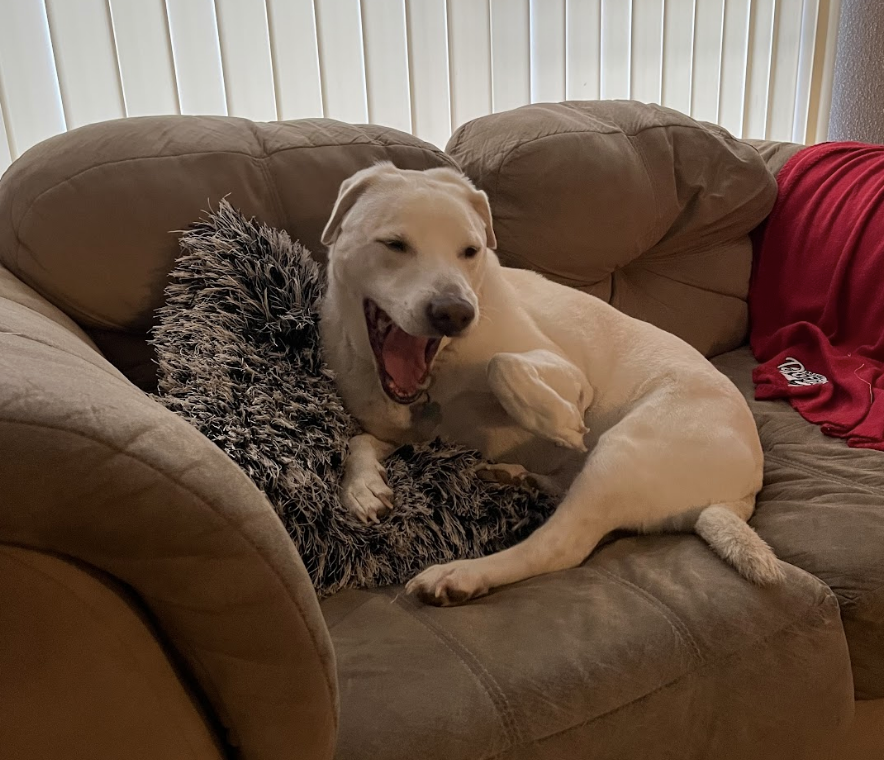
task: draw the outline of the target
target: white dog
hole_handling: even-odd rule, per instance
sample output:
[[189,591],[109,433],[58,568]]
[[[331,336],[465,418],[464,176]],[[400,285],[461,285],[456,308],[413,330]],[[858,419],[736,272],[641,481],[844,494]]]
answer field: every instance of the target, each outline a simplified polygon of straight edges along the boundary
[[746,525],[762,483],[763,455],[753,418],[739,391],[700,354],[676,336],[623,314],[599,299],[549,281],[535,273],[502,267],[494,251],[496,243],[487,196],[451,168],[408,172],[383,162],[345,180],[322,239],[329,248],[328,290],[322,313],[322,344],[346,404],[367,432],[351,439],[341,495],[343,504],[363,521],[376,521],[394,505],[382,462],[400,444],[438,437],[476,449],[496,463],[480,476],[519,482],[564,495],[551,518],[522,543],[494,555],[429,567],[409,582],[405,590],[434,605],[456,604],[525,578],[580,565],[606,533],[621,528],[645,532],[694,530],[745,577],[761,585],[779,580],[783,572],[769,547]]

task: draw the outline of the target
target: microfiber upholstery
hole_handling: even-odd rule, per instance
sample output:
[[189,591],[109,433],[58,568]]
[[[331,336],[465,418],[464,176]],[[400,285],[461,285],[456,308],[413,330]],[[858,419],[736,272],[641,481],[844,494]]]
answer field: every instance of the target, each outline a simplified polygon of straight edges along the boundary
[[737,347],[745,341],[747,326],[746,300],[752,255],[749,233],[768,215],[776,196],[776,182],[756,148],[737,140],[721,127],[696,121],[671,109],[626,101],[589,101],[533,105],[471,121],[457,130],[445,149],[491,200],[500,257],[505,265],[534,269],[558,281],[596,295],[630,315],[649,321],[679,336],[709,357]]
[[581,567],[523,581],[460,607],[442,609],[417,605],[397,587],[372,591],[344,591],[321,603],[337,654],[341,699],[341,721],[337,760],[516,760],[592,757],[599,760],[686,758],[808,760],[827,758],[852,717],[853,703],[848,655],[835,598],[816,578],[788,566],[784,585],[761,590],[743,580],[695,536],[647,536],[622,539],[601,548]]
[[757,364],[748,347],[717,357],[715,365],[732,379],[748,400],[758,425],[765,454],[765,483],[752,524],[782,559],[807,571],[823,581],[837,594],[851,655],[857,699],[884,698],[884,458],[880,452],[848,448],[844,441],[823,435],[819,428],[806,422],[786,401],[755,401],[751,372]]

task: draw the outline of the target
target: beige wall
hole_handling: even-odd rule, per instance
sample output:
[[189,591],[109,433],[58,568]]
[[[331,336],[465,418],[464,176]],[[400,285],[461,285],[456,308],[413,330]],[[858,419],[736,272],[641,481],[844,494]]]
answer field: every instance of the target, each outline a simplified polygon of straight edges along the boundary
[[828,140],[855,140],[872,143],[884,143],[884,3],[880,0],[842,0],[832,95],[832,104],[828,135]]

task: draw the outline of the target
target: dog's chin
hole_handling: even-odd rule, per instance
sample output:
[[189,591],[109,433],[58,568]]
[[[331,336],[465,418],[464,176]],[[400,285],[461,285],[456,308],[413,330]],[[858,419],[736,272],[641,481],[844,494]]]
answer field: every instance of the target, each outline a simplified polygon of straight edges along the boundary
[[397,404],[408,405],[417,401],[429,385],[433,363],[441,344],[441,338],[432,336],[415,336],[405,331],[382,309],[372,299],[365,299],[363,305],[369,341],[374,357],[380,384],[386,395]]

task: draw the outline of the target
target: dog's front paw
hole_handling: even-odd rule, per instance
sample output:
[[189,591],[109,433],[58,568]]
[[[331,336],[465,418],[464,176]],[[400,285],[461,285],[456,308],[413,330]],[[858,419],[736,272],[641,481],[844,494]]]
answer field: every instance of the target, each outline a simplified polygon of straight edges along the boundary
[[435,565],[426,569],[408,582],[405,589],[407,593],[416,597],[425,604],[437,606],[454,606],[488,593],[488,585],[471,560],[460,560],[441,565]]
[[568,425],[560,426],[550,437],[557,446],[574,450],[584,453],[588,451],[585,441],[585,436],[589,433],[589,429],[584,425],[582,420],[579,416],[575,415]]
[[512,485],[537,491],[552,496],[562,496],[562,490],[552,477],[539,475],[530,472],[521,465],[497,463],[481,463],[472,469],[473,473],[481,480],[498,483],[504,485]]
[[361,468],[350,477],[346,477],[342,485],[340,499],[344,507],[353,515],[364,523],[379,523],[381,518],[393,509],[393,493],[386,481],[385,469],[378,463],[374,468]]

